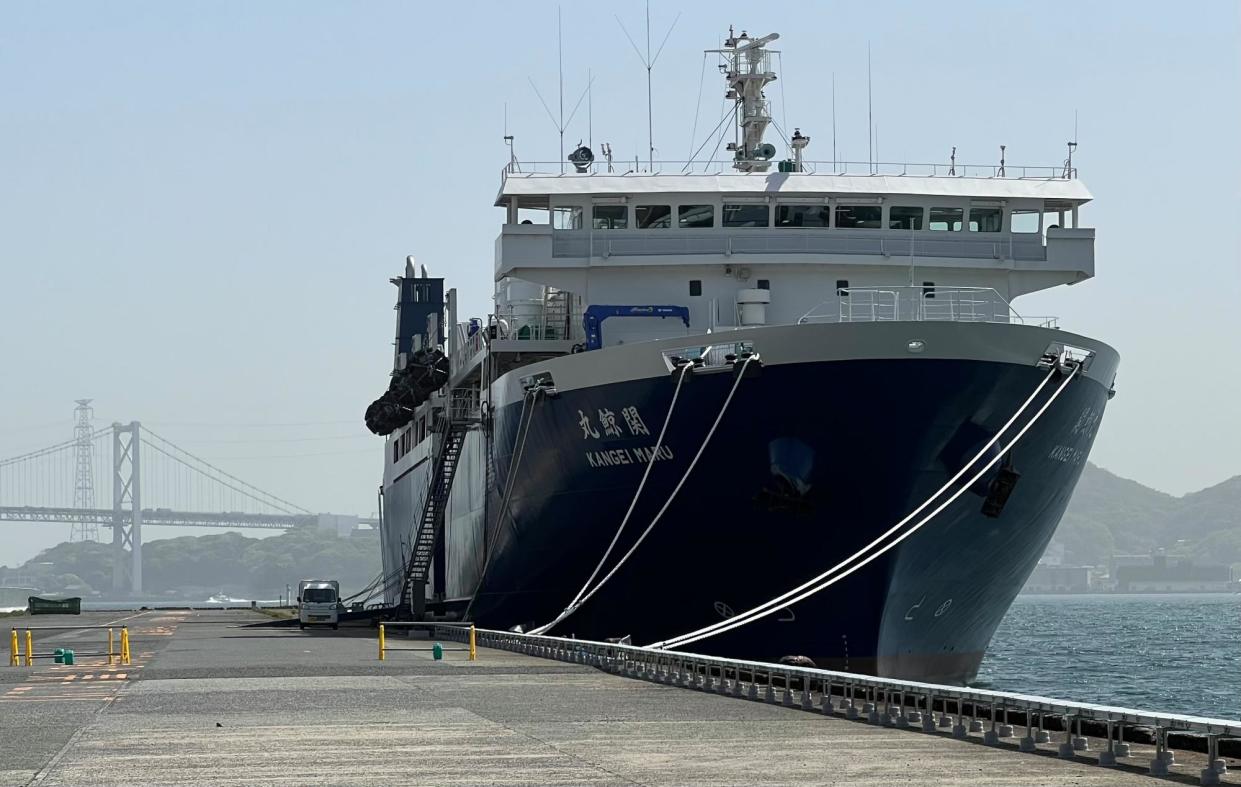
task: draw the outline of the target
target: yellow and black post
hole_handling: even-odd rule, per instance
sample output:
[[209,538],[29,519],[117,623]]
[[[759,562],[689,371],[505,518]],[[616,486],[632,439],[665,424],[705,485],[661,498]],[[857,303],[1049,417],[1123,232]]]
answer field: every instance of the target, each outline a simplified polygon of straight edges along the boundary
[[25,646],[26,650],[25,657],[25,666],[33,666],[33,662],[34,658],[33,653],[33,639],[31,630],[28,627],[25,632]]
[[9,662],[10,666],[15,667],[20,666],[19,655],[19,645],[18,634],[15,627],[11,630],[10,653],[10,658]]
[[477,658],[476,645],[476,633],[475,626],[471,624],[469,631],[469,660],[474,662]]
[[384,624],[380,623],[378,626],[378,660],[385,661],[385,629]]

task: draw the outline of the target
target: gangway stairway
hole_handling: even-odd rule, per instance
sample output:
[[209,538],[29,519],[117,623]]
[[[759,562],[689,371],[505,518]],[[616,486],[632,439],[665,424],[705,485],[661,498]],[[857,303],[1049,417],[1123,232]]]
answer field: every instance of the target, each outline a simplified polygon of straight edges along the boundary
[[425,600],[425,590],[437,545],[443,537],[445,510],[461,455],[466,435],[472,426],[478,422],[476,405],[471,406],[467,391],[453,391],[437,452],[434,461],[431,481],[413,542],[413,548],[405,567],[400,604],[401,611],[411,613],[417,618],[422,617]]

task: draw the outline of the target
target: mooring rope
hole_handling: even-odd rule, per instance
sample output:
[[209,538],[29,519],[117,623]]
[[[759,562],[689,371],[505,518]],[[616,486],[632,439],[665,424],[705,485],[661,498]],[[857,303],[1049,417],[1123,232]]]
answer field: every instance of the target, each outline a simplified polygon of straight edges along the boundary
[[588,578],[575,596],[554,621],[531,631],[536,634],[548,629],[564,619],[581,602],[582,598],[610,556],[635,509],[652,469],[660,454],[664,439],[684,381],[693,364],[686,361],[681,367],[667,413],[639,484],[632,498],[629,506],[609,545]]
[[[963,494],[1010,451],[1025,434],[1041,417],[1082,368],[1077,364],[1035,414],[1007,444],[950,497],[888,544],[866,557],[866,553],[914,517],[942,494],[991,448],[1003,433],[1009,429],[1056,373],[1054,367],[1031,395],[980,452],[943,486],[916,509],[890,529],[857,552],[816,577],[781,595],[732,617],[691,632],[648,645],[653,648],[662,649],[675,648],[717,635],[770,615],[823,590],[848,576],[889,551],[922,527]],[[844,567],[858,560],[857,564],[837,574]]]
[[710,442],[730,404],[751,361],[759,359],[755,353],[745,358],[739,369],[735,373],[735,378],[727,396],[715,420],[706,435],[701,445],[668,498],[652,520],[631,547],[593,589],[583,595],[579,594],[580,598],[568,607],[553,621],[530,631],[531,634],[543,634],[570,616],[604,586],[635,552],[659,521],[675,499]]
[[[528,390],[523,398],[523,404],[518,423],[518,435],[514,445],[514,452],[497,516],[493,536],[486,545],[486,553],[483,566],[479,574],[475,589],[462,619],[470,620],[469,614],[476,600],[494,553],[494,540],[498,535],[515,485],[514,480],[523,456],[530,425],[533,419],[533,404],[539,393],[544,392],[541,387]],[[487,525],[484,521],[484,534]]]

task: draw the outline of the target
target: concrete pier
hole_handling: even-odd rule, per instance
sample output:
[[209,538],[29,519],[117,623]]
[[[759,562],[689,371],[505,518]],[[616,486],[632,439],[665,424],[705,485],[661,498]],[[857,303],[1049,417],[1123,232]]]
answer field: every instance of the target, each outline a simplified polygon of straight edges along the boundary
[[[310,631],[243,627],[264,619],[250,612],[153,612],[128,620],[133,641],[133,664],[123,670],[90,658],[68,667],[44,663],[0,671],[0,785],[223,784],[509,784],[671,785],[704,784],[1132,785],[1157,783],[1145,773],[1151,753],[1138,746],[1117,768],[1098,767],[1093,750],[1073,759],[1058,759],[1054,741],[1032,754],[1018,752],[1017,737],[986,746],[980,733],[959,741],[950,734],[854,721],[778,702],[770,704],[607,674],[593,667],[480,648],[478,662],[454,651],[437,663],[428,652],[392,652],[380,663],[373,629]],[[1181,780],[1197,770],[1178,752]],[[92,613],[90,623],[124,617],[124,613]],[[62,647],[81,632],[65,632],[48,647]],[[1222,783],[1238,783],[1231,768]]]

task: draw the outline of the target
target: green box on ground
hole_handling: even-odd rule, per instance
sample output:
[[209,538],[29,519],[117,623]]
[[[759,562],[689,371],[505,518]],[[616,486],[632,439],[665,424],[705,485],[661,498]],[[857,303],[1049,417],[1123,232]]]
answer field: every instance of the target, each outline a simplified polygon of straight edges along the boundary
[[76,615],[81,613],[81,598],[77,597],[62,599],[48,599],[32,596],[28,598],[28,610],[31,615],[48,614],[71,614]]

